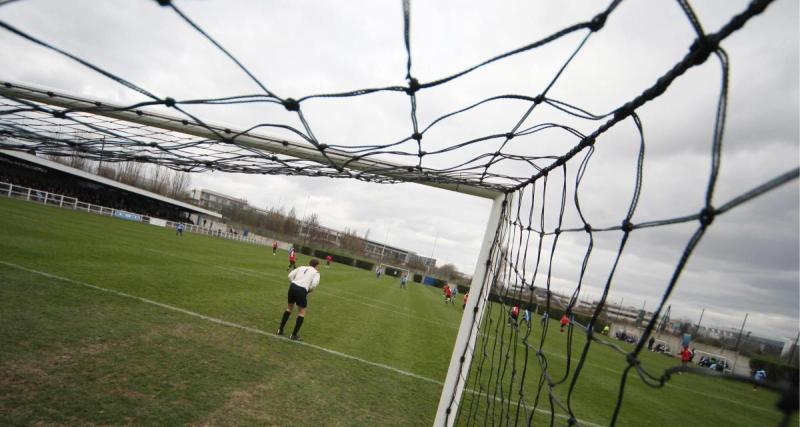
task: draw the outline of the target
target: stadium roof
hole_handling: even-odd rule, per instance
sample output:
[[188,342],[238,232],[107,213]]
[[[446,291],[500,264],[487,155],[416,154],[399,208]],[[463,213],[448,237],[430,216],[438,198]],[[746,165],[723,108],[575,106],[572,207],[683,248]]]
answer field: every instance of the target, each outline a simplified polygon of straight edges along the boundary
[[68,174],[122,190],[162,202],[197,213],[216,218],[223,218],[221,214],[190,204],[145,190],[109,179],[53,161],[23,152],[6,150],[0,150],[0,154],[4,155]]

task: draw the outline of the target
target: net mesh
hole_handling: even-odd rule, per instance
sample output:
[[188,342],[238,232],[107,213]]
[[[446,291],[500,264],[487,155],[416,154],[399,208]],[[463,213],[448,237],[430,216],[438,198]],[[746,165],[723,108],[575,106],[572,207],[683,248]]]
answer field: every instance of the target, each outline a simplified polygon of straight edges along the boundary
[[[621,1],[613,1],[595,17],[442,78],[422,83],[413,76],[410,1],[403,1],[407,84],[310,95],[295,99],[280,97],[171,1],[163,0],[164,12],[176,14],[260,87],[262,93],[209,99],[174,99],[151,91],[0,20],[0,27],[61,56],[67,57],[145,97],[147,101],[125,106],[113,106],[4,82],[0,98],[0,148],[59,156],[77,156],[106,162],[135,161],[156,163],[178,170],[317,176],[358,179],[373,182],[409,182],[442,183],[484,188],[506,195],[483,283],[473,284],[471,295],[485,299],[486,311],[482,319],[470,312],[470,327],[478,331],[477,340],[454,350],[459,355],[473,354],[471,366],[458,366],[460,380],[467,383],[463,397],[451,389],[446,419],[465,425],[485,424],[582,423],[575,394],[587,377],[587,360],[598,345],[610,351],[624,363],[609,423],[616,423],[626,396],[626,380],[633,374],[653,388],[663,387],[677,371],[750,383],[750,378],[736,375],[720,376],[706,369],[675,367],[657,372],[642,363],[641,353],[693,252],[715,218],[798,177],[798,169],[792,169],[723,203],[714,203],[728,96],[728,57],[720,43],[763,11],[772,1],[755,0],[714,33],[706,33],[687,1],[678,1],[696,36],[685,56],[671,66],[645,91],[607,114],[597,114],[550,96],[549,91],[592,36],[601,31]],[[665,93],[675,79],[711,58],[719,64],[721,79],[713,136],[709,144],[711,168],[706,185],[704,203],[691,215],[636,223],[635,216],[641,190],[646,141],[637,109]],[[696,224],[643,335],[632,350],[612,342],[595,332],[630,236],[640,230],[677,224]],[[418,120],[417,105],[419,93],[447,84],[488,65],[555,42],[573,34],[580,35],[578,43],[539,94],[508,94],[491,96],[442,115],[423,127]],[[360,146],[329,144],[316,137],[302,107],[307,101],[361,97],[381,92],[406,97],[410,106],[410,134],[399,140]],[[631,167],[635,180],[628,205],[620,209],[616,223],[592,224],[581,209],[580,184],[594,154],[596,139],[622,122],[632,124],[638,134],[638,152]],[[507,101],[523,103],[525,110],[508,131],[475,136],[428,150],[425,137],[448,120],[487,104]],[[257,124],[243,131],[217,126],[188,111],[190,106],[220,106],[259,103],[293,113],[300,127],[283,122]],[[619,237],[600,299],[584,325],[573,316],[580,298],[595,239],[601,232]],[[570,297],[563,301],[553,296],[551,285],[553,261],[563,235],[583,233],[585,240],[578,277]],[[514,142],[521,137],[553,130],[561,131],[572,138],[571,148],[548,154],[529,155]],[[568,317],[564,348],[549,349],[550,312],[556,309]],[[769,382],[765,387],[780,392],[785,424],[797,406],[796,389]],[[524,125],[537,109],[546,108],[566,118],[562,121]],[[578,213],[580,226],[567,226],[563,217],[570,204]],[[170,117],[151,113],[149,107],[167,108],[175,115]],[[264,135],[269,130],[287,131],[294,139]],[[574,121],[593,124],[593,131],[582,132]],[[453,162],[455,153],[479,153]],[[524,314],[509,315],[513,306],[521,307]],[[141,124],[135,118],[148,118],[151,124]]]

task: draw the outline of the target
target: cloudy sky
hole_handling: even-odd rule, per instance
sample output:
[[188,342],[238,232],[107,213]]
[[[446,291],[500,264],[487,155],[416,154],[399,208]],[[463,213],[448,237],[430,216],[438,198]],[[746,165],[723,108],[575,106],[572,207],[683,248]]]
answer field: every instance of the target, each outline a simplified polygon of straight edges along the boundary
[[[176,1],[179,8],[223,45],[276,94],[286,97],[406,84],[401,1],[290,1]],[[0,7],[0,20],[100,66],[162,97],[189,99],[259,93],[259,88],[234,64],[170,10],[148,1],[72,1],[20,0]],[[673,314],[696,319],[705,306],[704,324],[737,327],[749,312],[748,329],[773,336],[794,336],[798,332],[798,185],[795,181],[717,218],[693,256],[671,300]],[[257,207],[294,207],[298,214],[316,212],[325,226],[370,231],[370,238],[430,256],[469,273],[473,272],[491,201],[413,184],[383,185],[325,178],[249,176],[215,172],[192,175],[193,185],[245,198]],[[721,44],[730,56],[730,90],[721,169],[714,201],[716,206],[798,165],[798,3],[791,0],[779,0]],[[547,95],[601,115],[634,98],[684,56],[695,35],[676,1],[623,1],[602,30],[592,35]],[[634,223],[697,213],[702,207],[710,166],[710,146],[721,78],[719,62],[713,57],[674,82],[667,93],[639,110],[647,143],[642,192]],[[420,1],[411,3],[412,74],[423,82],[436,80],[590,18],[607,6],[601,2],[507,2]],[[423,127],[438,117],[494,95],[509,94],[539,95],[587,34],[581,30],[538,49],[516,55],[418,95],[418,118]],[[403,139],[412,133],[408,97],[399,92],[339,100],[315,100],[303,104],[304,113],[320,142],[343,145],[382,144]],[[0,78],[122,104],[140,101],[141,96],[79,65],[5,31],[0,31]],[[601,136],[578,193],[586,220],[595,227],[619,224],[627,211],[633,187],[638,136],[630,119]],[[610,301],[654,308],[696,223],[635,231],[632,235],[613,286]],[[428,151],[480,136],[511,131],[530,105],[517,100],[491,103],[442,123],[424,135]],[[279,122],[301,128],[296,116],[275,105],[188,108],[205,119],[243,129],[262,122]],[[566,293],[573,288],[587,242],[585,233],[563,235],[557,250],[551,286]],[[512,140],[503,152],[530,155],[560,155],[578,142],[564,131],[550,130]],[[595,233],[595,247],[585,282],[587,299],[599,295],[620,238],[620,233]],[[747,1],[717,0],[693,4],[705,31],[713,32],[746,7]],[[521,129],[549,122],[565,124],[589,134],[599,122],[575,119],[544,105],[526,118]],[[443,168],[498,149],[498,140],[430,159],[426,166]],[[546,198],[546,228],[554,229],[562,177],[551,175]],[[568,166],[568,199],[564,227],[581,226],[572,198],[578,158]],[[497,170],[518,176],[532,175],[532,166],[504,163]]]

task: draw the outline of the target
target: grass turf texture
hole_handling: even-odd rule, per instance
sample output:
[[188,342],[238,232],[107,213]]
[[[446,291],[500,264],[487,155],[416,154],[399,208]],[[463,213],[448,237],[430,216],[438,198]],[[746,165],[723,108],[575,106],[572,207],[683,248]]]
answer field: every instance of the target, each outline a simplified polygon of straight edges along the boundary
[[[323,283],[310,297],[308,317],[301,332],[307,343],[362,359],[356,360],[272,336],[286,303],[286,252],[271,255],[272,249],[187,233],[180,239],[166,229],[1,198],[0,215],[3,231],[0,241],[0,369],[0,424],[123,424],[306,425],[431,425],[461,314],[460,306],[444,306],[440,290],[411,283],[404,291],[396,278],[376,279],[372,272],[342,266],[320,267]],[[619,425],[771,425],[780,418],[773,408],[776,397],[765,391],[752,392],[748,386],[682,374],[662,390],[647,389],[638,378],[630,377]],[[625,360],[605,347],[594,345],[572,403],[580,420],[599,424],[608,423]],[[545,348],[551,372],[564,372],[565,335],[551,326]],[[483,396],[465,401],[480,422],[504,419],[496,407],[484,411],[496,402]],[[209,321],[180,311],[84,286],[79,283],[101,287],[253,329],[247,330]],[[531,353],[525,394],[530,401],[539,375],[538,364]],[[677,362],[660,355],[645,354],[646,366],[661,369]],[[506,383],[513,365],[522,368],[523,348],[518,353],[500,384]],[[489,338],[504,315],[494,308]],[[405,375],[374,364],[382,364],[429,379]],[[533,421],[546,421],[550,415],[537,412]],[[581,335],[576,335],[575,350],[584,344]],[[30,270],[70,279],[66,281]]]

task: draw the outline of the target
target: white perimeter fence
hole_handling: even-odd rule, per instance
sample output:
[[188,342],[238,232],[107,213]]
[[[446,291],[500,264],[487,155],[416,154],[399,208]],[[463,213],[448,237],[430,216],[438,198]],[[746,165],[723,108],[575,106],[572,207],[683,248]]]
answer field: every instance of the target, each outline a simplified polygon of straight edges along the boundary
[[[175,229],[179,223],[172,221],[93,204],[80,201],[76,198],[48,192],[5,182],[0,182],[0,196],[24,200],[62,208],[108,216],[126,220]],[[274,240],[251,234],[246,237],[242,234],[226,232],[184,223],[185,231],[197,234],[201,234],[265,246],[271,246]],[[286,246],[282,243],[281,247]]]

